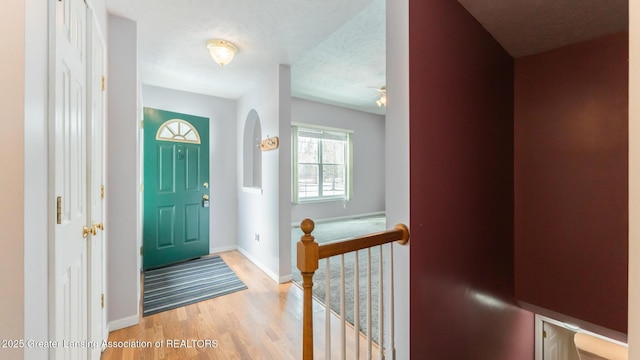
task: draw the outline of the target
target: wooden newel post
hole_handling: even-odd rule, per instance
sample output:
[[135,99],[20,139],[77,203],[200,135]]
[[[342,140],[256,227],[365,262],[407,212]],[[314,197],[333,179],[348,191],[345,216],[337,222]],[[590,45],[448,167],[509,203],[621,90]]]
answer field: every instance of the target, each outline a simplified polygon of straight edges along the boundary
[[301,229],[304,234],[301,239],[297,244],[297,266],[301,273],[303,280],[303,335],[302,339],[303,345],[303,360],[313,360],[313,325],[312,296],[313,276],[319,265],[319,249],[318,245],[311,234],[315,225],[311,219],[304,219],[301,223]]

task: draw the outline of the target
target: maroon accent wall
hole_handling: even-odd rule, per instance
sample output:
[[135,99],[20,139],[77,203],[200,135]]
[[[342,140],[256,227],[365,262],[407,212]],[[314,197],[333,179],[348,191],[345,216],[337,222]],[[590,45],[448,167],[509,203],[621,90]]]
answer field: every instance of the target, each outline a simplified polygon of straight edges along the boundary
[[525,360],[534,358],[533,314],[515,305],[514,291],[513,252],[513,60],[458,2],[449,0],[411,0],[409,4],[410,84],[410,198],[411,248],[410,342],[412,358],[457,359]]
[[515,271],[516,296],[519,300],[623,333],[627,332],[628,196],[628,35],[621,33],[518,59],[515,64]]

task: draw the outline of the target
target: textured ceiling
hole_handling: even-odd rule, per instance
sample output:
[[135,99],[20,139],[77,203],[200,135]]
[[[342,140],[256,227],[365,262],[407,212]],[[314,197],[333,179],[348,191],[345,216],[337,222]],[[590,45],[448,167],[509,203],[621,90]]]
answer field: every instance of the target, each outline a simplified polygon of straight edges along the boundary
[[541,52],[566,45],[604,35],[627,30],[628,26],[628,0],[458,0],[510,54],[516,58]]
[[[140,76],[142,83],[237,100],[253,87],[257,80],[278,64],[291,64],[293,95],[299,97],[377,113],[384,112],[375,105],[376,88],[385,85],[385,0],[179,0],[106,0],[108,12],[136,21],[138,25],[138,43]],[[576,42],[628,29],[628,0],[458,0],[512,56],[519,57],[544,51]],[[213,38],[221,38],[234,42],[240,50],[232,63],[222,68],[213,62],[206,49],[206,41]]]
[[[257,80],[278,64],[290,64],[292,71],[292,92],[294,96],[380,113],[375,103],[375,88],[385,84],[385,0],[332,0],[312,1],[290,0],[235,0],[231,1],[213,0],[106,0],[107,8],[110,13],[136,21],[138,29],[138,50],[140,75],[143,83],[237,100],[253,87]],[[235,43],[239,50],[232,63],[222,68],[213,62],[206,49],[206,41],[213,38],[221,38]]]

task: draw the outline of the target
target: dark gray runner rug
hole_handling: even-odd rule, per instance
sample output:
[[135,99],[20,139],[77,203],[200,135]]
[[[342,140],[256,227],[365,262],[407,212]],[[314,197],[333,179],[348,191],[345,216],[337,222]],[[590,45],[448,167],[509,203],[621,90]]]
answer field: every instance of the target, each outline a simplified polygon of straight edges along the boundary
[[247,287],[218,255],[211,257],[201,258],[178,264],[156,269],[144,271],[143,310],[143,316],[145,316],[180,307],[227,294],[241,290],[247,289]]

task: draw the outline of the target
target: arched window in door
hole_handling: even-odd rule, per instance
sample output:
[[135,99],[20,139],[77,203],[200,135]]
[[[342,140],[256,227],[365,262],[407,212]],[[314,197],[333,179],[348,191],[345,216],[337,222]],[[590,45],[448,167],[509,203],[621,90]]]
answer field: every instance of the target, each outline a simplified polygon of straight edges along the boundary
[[156,136],[156,140],[200,144],[201,142],[199,133],[194,126],[185,120],[177,119],[171,119],[162,124],[158,130]]

